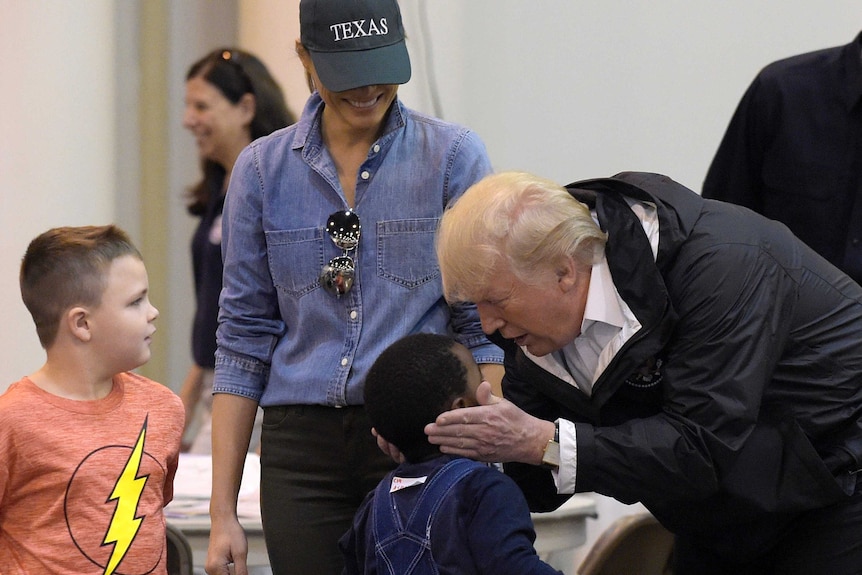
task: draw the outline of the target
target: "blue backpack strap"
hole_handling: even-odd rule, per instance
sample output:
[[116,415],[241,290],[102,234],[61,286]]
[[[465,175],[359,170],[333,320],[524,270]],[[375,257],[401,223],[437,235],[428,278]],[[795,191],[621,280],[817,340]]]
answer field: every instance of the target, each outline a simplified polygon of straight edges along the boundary
[[376,545],[375,551],[378,563],[378,572],[393,575],[407,575],[413,573],[437,573],[430,552],[430,532],[436,512],[452,488],[467,475],[484,464],[464,458],[456,458],[447,463],[424,485],[414,508],[408,517],[405,525],[400,516],[389,488],[394,473],[387,474],[387,480],[380,483],[376,490],[374,503],[373,526]]

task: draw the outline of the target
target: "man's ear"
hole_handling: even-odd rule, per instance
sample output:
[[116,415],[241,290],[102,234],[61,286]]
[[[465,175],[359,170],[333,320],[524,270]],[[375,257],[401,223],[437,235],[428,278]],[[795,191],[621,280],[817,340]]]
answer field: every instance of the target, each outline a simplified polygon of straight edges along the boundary
[[580,279],[580,275],[588,272],[578,265],[572,256],[567,256],[561,259],[555,270],[558,283],[560,288],[566,292],[578,285]]
[[65,325],[69,330],[72,335],[80,341],[85,342],[90,341],[92,337],[89,311],[83,307],[72,307],[64,315]]

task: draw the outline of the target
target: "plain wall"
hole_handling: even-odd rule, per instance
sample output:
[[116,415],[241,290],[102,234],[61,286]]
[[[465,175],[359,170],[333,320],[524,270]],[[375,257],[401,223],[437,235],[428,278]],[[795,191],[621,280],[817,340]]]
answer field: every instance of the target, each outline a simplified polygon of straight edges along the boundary
[[21,302],[18,280],[19,263],[31,238],[51,227],[65,225],[104,224],[113,220],[116,212],[115,182],[117,166],[115,122],[116,97],[113,58],[105,48],[115,45],[117,36],[111,0],[76,3],[16,0],[0,0],[0,147],[0,392],[11,382],[38,368],[44,359],[31,318]]
[[548,0],[533,2],[518,0],[402,0],[416,76],[400,93],[409,104],[432,110],[431,88],[436,85],[441,116],[473,127],[485,140],[496,169],[530,170],[564,183],[583,178],[606,176],[625,170],[661,171],[698,191],[721,136],[742,93],[759,69],[773,60],[806,51],[849,43],[862,28],[862,9],[857,1],[674,1],[618,0],[594,1]]
[[18,268],[27,245],[34,236],[54,226],[117,223],[128,231],[145,256],[154,303],[161,311],[153,347],[154,358],[140,370],[177,389],[189,364],[190,324],[193,304],[189,240],[195,223],[184,211],[184,190],[200,176],[194,141],[181,127],[185,71],[193,61],[215,46],[236,42],[237,16],[235,0],[88,0],[82,3],[59,0],[0,0],[0,137],[0,390],[41,366],[45,358],[30,317],[22,303],[18,285]]

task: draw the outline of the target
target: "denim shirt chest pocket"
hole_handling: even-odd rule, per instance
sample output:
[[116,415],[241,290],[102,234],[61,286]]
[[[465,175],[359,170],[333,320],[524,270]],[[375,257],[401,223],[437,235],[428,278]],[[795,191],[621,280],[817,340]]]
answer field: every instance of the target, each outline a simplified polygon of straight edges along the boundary
[[324,244],[323,230],[319,227],[291,230],[274,230],[265,232],[269,270],[275,287],[294,297],[301,297],[318,287],[318,277],[324,262]]
[[436,279],[440,274],[435,248],[435,236],[439,219],[434,218],[381,221],[377,223],[377,273],[379,277],[411,289]]

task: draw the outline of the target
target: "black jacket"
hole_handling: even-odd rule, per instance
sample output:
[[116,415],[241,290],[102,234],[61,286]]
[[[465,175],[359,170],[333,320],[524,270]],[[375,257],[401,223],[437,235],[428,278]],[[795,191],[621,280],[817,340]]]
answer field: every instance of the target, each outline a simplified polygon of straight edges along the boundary
[[[577,423],[577,492],[595,491],[628,503],[640,501],[669,529],[708,541],[713,547],[743,553],[766,544],[783,522],[800,511],[830,505],[853,492],[862,457],[862,288],[792,235],[784,225],[766,219],[745,208],[703,198],[662,175],[625,172],[612,178],[577,182],[567,187],[574,196],[595,208],[601,226],[608,234],[606,254],[616,289],[643,326],[621,349],[594,385],[591,397],[535,365],[512,342],[495,337],[506,353],[504,395],[531,414],[549,420],[560,417]],[[533,511],[554,509],[568,497],[557,495],[550,472],[534,465],[508,464],[506,470],[524,490]],[[640,222],[622,197],[627,196],[655,204],[661,232],[655,260]]]
[[748,207],[766,216],[783,222],[806,243],[857,281],[862,284],[862,61],[860,57],[862,38],[862,32],[850,44],[794,56],[769,64],[754,79],[739,103],[713,160],[703,185],[703,197],[731,202]]

